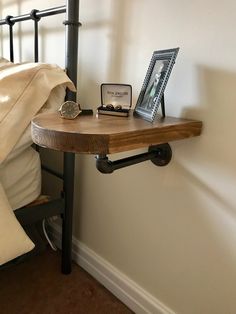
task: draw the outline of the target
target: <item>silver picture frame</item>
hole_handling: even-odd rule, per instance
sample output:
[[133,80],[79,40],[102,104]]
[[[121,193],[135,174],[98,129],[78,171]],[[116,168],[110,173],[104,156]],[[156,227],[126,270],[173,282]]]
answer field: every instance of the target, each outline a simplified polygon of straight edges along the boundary
[[156,116],[159,107],[161,103],[162,97],[164,97],[164,92],[169,78],[179,50],[179,47],[170,49],[154,51],[142,86],[136,105],[134,111],[134,115],[142,118],[150,122],[153,122]]

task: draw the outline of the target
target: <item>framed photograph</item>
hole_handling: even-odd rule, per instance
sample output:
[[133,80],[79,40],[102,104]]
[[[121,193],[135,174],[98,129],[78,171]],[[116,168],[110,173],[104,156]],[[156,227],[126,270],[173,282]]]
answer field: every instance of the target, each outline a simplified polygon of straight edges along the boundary
[[138,98],[136,106],[134,110],[134,115],[138,116],[148,121],[153,122],[157,113],[158,108],[161,103],[162,97],[164,97],[164,91],[166,86],[174,64],[179,50],[179,48],[173,48],[173,49],[154,51],[147,71],[141,91]]

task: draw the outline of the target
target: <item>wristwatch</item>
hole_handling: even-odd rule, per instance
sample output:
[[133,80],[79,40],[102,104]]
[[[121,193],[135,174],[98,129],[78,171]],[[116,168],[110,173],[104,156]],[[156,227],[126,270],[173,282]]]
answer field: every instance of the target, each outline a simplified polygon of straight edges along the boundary
[[62,118],[69,119],[75,119],[82,111],[79,104],[73,101],[65,101],[60,107],[58,111],[59,111]]

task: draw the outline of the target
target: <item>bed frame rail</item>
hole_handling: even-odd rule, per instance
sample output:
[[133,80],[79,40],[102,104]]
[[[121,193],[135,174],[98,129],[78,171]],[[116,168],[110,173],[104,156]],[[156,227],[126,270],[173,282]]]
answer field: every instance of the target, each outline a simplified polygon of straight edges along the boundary
[[25,226],[33,224],[37,222],[46,218],[54,216],[63,215],[64,211],[64,207],[65,203],[63,199],[56,199],[43,204],[36,205],[22,208],[17,210],[15,214],[18,220],[21,224],[23,226]]

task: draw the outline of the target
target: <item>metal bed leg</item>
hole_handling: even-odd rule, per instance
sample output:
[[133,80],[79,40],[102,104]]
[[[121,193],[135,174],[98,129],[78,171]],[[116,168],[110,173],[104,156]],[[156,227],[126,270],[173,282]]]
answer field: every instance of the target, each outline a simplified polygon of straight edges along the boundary
[[65,203],[65,207],[64,212],[62,216],[62,260],[61,269],[63,274],[71,274],[72,250],[72,230],[73,208],[74,184],[74,175],[75,153],[64,153],[64,183]]
[[[65,208],[63,216],[62,231],[62,273],[67,274],[71,273],[72,249],[72,230],[73,208],[74,182],[74,175],[75,153],[64,153],[64,182],[65,204]],[[79,17],[79,0],[67,0],[66,3],[67,10],[66,11],[66,21],[64,21],[66,28],[66,58],[65,62],[68,76],[73,82],[77,87],[77,74],[78,52],[78,39]],[[76,93],[67,91],[66,100],[71,100],[76,101]]]

